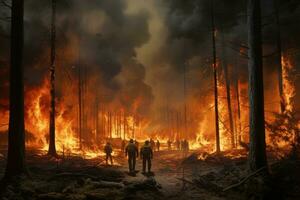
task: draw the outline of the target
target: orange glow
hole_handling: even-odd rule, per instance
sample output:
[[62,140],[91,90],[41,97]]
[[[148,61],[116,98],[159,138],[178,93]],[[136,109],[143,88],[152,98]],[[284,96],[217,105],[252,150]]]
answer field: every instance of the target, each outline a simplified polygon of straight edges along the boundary
[[292,73],[293,73],[294,67],[291,60],[286,56],[282,56],[282,70],[283,82],[284,96],[284,100],[286,107],[286,112],[291,112],[294,110],[294,106],[293,99],[295,97],[296,93],[295,84],[291,77]]

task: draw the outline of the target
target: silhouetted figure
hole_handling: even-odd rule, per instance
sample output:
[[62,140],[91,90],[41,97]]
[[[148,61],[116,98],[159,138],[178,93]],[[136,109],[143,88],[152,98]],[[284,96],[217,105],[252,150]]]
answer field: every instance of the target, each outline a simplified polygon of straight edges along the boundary
[[112,145],[108,142],[107,142],[104,148],[104,151],[106,155],[106,165],[108,165],[108,159],[110,159],[111,166],[112,164],[113,166],[113,162],[112,155],[111,155],[113,150],[112,147]]
[[185,138],[182,142],[182,150],[186,156],[187,152],[188,154],[189,148],[189,144],[187,140]]
[[159,140],[157,140],[156,145],[157,151],[160,151],[160,144]]
[[143,161],[143,173],[147,172],[146,171],[146,166],[147,164],[148,173],[152,172],[151,171],[151,159],[153,159],[153,151],[150,144],[148,140],[147,140],[143,146],[140,151],[141,158]]
[[137,156],[138,158],[138,149],[134,143],[133,139],[130,139],[130,141],[126,148],[125,152],[125,156],[128,156],[128,160],[129,172],[133,173],[135,172],[136,160]]
[[189,144],[188,140],[185,140],[185,149],[188,153],[189,149]]
[[185,143],[184,145],[184,140],[181,140],[180,143],[180,150],[183,151],[184,151],[184,150],[185,146],[184,148]]
[[172,143],[170,139],[167,141],[168,150],[171,150],[171,147]]

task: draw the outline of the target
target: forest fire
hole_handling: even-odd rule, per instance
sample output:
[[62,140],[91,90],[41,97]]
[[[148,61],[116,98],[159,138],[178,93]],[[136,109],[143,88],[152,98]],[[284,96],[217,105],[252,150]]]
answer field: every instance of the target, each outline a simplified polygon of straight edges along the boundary
[[[81,150],[79,143],[79,133],[77,99],[76,95],[68,95],[67,98],[61,98],[56,102],[57,106],[56,121],[56,145],[57,151],[61,154],[73,154],[82,155],[86,157],[93,158],[104,154],[102,148],[104,142],[113,139],[123,139],[128,140],[132,138],[142,141],[152,138],[166,144],[168,140],[175,141],[179,139],[185,139],[183,136],[184,124],[177,124],[177,131],[172,129],[158,130],[151,132],[147,131],[152,119],[138,118],[136,114],[125,116],[125,109],[121,109],[116,112],[104,111],[99,112],[97,117],[93,118],[87,122],[83,143],[85,143]],[[26,145],[30,148],[42,150],[44,152],[48,151],[49,123],[49,102],[50,98],[49,89],[49,80],[45,78],[42,85],[30,88],[26,88],[26,96],[25,100],[26,104],[25,118],[27,135]],[[205,115],[198,123],[198,127],[194,130],[190,128],[187,130],[195,135],[187,137],[191,150],[197,150],[201,149],[212,154],[215,150],[214,133],[211,131],[212,121],[209,115]],[[226,87],[222,80],[218,81],[218,89],[220,94],[219,103],[219,110],[220,118],[219,125],[220,131],[221,151],[231,150],[232,145],[230,141],[231,134],[238,134],[238,123],[236,118],[234,133],[230,132],[229,127],[228,112],[226,104]],[[282,58],[285,101],[287,105],[287,111],[292,112],[294,108],[294,104],[293,99],[296,93],[294,82],[291,78],[293,67],[292,62],[286,57]],[[6,131],[8,120],[8,111],[2,111],[3,113],[1,130]],[[241,127],[247,127],[246,123],[248,116],[247,112],[243,111],[241,118]],[[133,104],[133,114],[139,109],[141,99],[137,98]],[[248,140],[244,130],[242,140],[246,142]],[[68,101],[75,105],[71,107],[66,105],[66,101]],[[239,86],[244,90],[248,86],[244,84]],[[237,136],[235,136],[235,144],[239,143]],[[246,105],[248,101],[242,100],[242,104]],[[213,103],[211,103],[209,107],[213,107]],[[271,141],[267,141],[271,146]],[[86,102],[91,105],[94,103]]]
[[[28,147],[37,148],[43,150],[47,150],[48,148],[49,117],[49,101],[50,97],[49,92],[49,82],[46,78],[40,87],[33,88],[28,90],[26,97],[26,102],[30,102],[26,106],[26,116],[25,120],[26,124],[25,128],[29,134],[32,134],[32,139],[30,136],[27,143]],[[75,131],[74,130],[73,119],[69,119],[65,118],[64,114],[66,111],[64,106],[62,102],[59,102],[56,117],[56,130],[57,134],[56,137],[56,144],[58,152],[69,151],[73,151],[78,148],[78,143]]]
[[298,20],[300,16],[300,1],[294,0],[234,0],[229,2],[225,0],[169,0],[165,1],[115,0],[98,1],[60,0],[0,0],[0,177],[0,197],[4,199],[70,200],[107,199],[157,200],[224,199],[300,199],[300,84],[299,79],[300,45]]

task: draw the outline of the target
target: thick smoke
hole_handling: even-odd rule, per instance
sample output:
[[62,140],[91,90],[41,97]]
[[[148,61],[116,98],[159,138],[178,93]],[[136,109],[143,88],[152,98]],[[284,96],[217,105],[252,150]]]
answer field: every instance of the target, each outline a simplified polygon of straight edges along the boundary
[[[153,121],[152,128],[162,128],[161,123],[167,109],[181,113],[182,118],[184,97],[186,97],[191,129],[195,132],[199,122],[208,114],[212,119],[213,113],[210,104],[213,92],[212,87],[213,80],[211,63],[212,59],[211,30],[211,0],[168,0],[164,1],[116,0],[99,1],[95,0],[84,1],[80,0],[58,0],[57,37],[58,93],[63,94],[63,87],[59,83],[70,75],[73,81],[77,78],[76,70],[79,65],[87,69],[87,74],[90,78],[90,91],[97,91],[106,105],[113,107],[125,107],[129,113],[135,111]],[[237,69],[242,83],[242,98],[247,99],[247,59],[239,53],[248,51],[241,46],[247,46],[247,0],[214,0],[214,8],[217,34],[217,55],[219,63],[219,75],[221,83],[225,81],[221,71],[224,58],[223,54],[225,49],[231,80],[234,80]],[[51,1],[31,0],[26,0],[25,19],[25,42],[26,85],[39,85],[48,73],[49,62],[50,22]],[[283,51],[291,54],[296,64],[296,70],[299,70],[299,12],[299,0],[280,0],[279,4]],[[265,85],[267,97],[273,92],[276,85],[276,64],[274,54],[276,47],[274,7],[273,0],[267,0],[262,2],[263,20],[264,55],[270,55],[265,58]],[[9,50],[9,40],[2,35],[9,35],[9,23],[0,20],[0,50],[1,80],[1,99],[7,99],[7,73]],[[186,69],[187,96],[183,96],[183,74]],[[0,7],[2,15],[7,15],[8,11],[5,7]],[[269,104],[273,99],[266,98],[267,105],[274,108],[276,104]],[[297,91],[300,87],[298,80]]]
[[[187,95],[189,111],[189,120],[196,123],[189,123],[189,126],[196,127],[198,122],[203,120],[206,115],[212,115],[213,111],[207,103],[212,101],[213,90],[212,89],[213,77],[211,64],[212,60],[211,23],[211,1],[207,0],[171,0],[162,2],[157,0],[152,6],[158,8],[158,12],[153,12],[156,18],[161,18],[159,32],[155,26],[151,31],[152,37],[160,37],[159,42],[150,40],[149,48],[152,48],[150,58],[145,59],[147,71],[147,81],[152,84],[155,96],[155,100],[156,110],[161,110],[161,107],[165,107],[164,111],[170,107],[182,113],[184,105],[183,88],[183,72],[185,67],[187,74]],[[247,70],[247,58],[239,53],[241,49],[246,54],[247,38],[247,1],[235,1],[215,0],[214,7],[217,34],[217,55],[219,63],[220,80],[222,85],[224,85],[224,78],[222,73],[223,55],[225,48],[230,72],[230,78],[233,85],[237,69],[242,84],[241,92],[243,103],[244,114],[247,115],[247,81],[248,77]],[[265,67],[266,108],[277,112],[278,102],[274,98],[274,90],[277,86],[276,78],[276,67],[274,62],[275,58],[273,54],[276,50],[275,30],[276,26],[275,21],[273,0],[263,1],[262,7],[263,15],[263,31],[265,62]],[[282,41],[285,51],[292,47],[294,48],[299,46],[299,40],[297,36],[300,30],[296,24],[298,17],[299,2],[295,1],[280,1],[281,18],[282,28]],[[148,49],[141,49],[140,53],[140,57],[145,57],[150,54]],[[292,58],[297,61],[299,57],[299,53],[295,53]],[[220,99],[226,98],[222,93]],[[158,78],[160,80],[159,84],[155,82]],[[299,84],[296,89],[299,91]],[[229,118],[225,118],[225,123]],[[192,114],[196,111],[197,115]],[[296,66],[299,72],[299,66]],[[151,22],[156,26],[155,22]]]
[[[90,79],[94,80],[92,84],[88,84],[89,90],[99,93],[101,96],[105,96],[104,100],[107,104],[118,101],[124,104],[119,107],[126,106],[125,109],[132,110],[134,99],[139,98],[143,99],[143,104],[150,105],[153,99],[151,87],[144,83],[145,73],[144,67],[136,58],[136,53],[135,49],[147,42],[150,36],[148,29],[148,17],[147,13],[139,13],[135,15],[130,15],[126,14],[126,4],[123,0],[103,1],[91,0],[87,2],[76,0],[69,1],[65,0],[59,0],[57,3],[57,24],[56,22],[57,43],[57,77],[58,97],[64,95],[64,87],[60,85],[71,75],[74,85],[77,78],[77,67],[80,65]],[[51,1],[30,0],[25,2],[25,71],[26,87],[40,85],[47,76],[50,63],[50,33],[51,11]],[[146,115],[149,110],[145,107],[138,110],[139,114]],[[1,50],[2,51],[10,49],[7,41]],[[1,58],[8,61],[8,54],[1,53]],[[125,99],[124,96],[128,97],[128,101],[119,99]],[[8,28],[10,27],[2,25],[1,28]],[[126,76],[121,76],[126,72]],[[0,38],[6,41],[8,39]]]

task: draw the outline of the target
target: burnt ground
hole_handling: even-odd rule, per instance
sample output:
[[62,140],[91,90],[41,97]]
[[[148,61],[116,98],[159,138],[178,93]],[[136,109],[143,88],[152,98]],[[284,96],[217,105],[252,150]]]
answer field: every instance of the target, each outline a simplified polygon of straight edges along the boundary
[[[286,159],[279,161],[269,160],[271,175],[266,178],[260,171],[236,187],[223,191],[229,186],[242,181],[248,176],[246,158],[239,151],[227,153],[223,156],[209,155],[199,152],[191,152],[186,156],[177,151],[163,151],[161,152],[155,152],[155,157],[153,161],[153,166],[154,176],[150,176],[146,177],[139,172],[135,177],[128,175],[126,159],[120,154],[114,158],[117,165],[113,166],[105,166],[101,157],[94,159],[86,159],[76,156],[66,156],[62,159],[57,160],[43,155],[37,155],[41,152],[27,152],[27,159],[30,176],[13,181],[5,187],[2,186],[1,199],[17,199],[60,200],[64,199],[81,200],[104,200],[117,199],[124,200],[129,199],[144,200],[153,199],[158,200],[162,199],[167,200],[212,199],[300,199],[300,164],[299,160]],[[0,158],[0,176],[3,176],[5,165],[5,159],[2,155]],[[141,161],[138,159],[137,170],[141,170]],[[233,154],[236,158],[231,158]],[[200,157],[205,160],[197,159]]]

